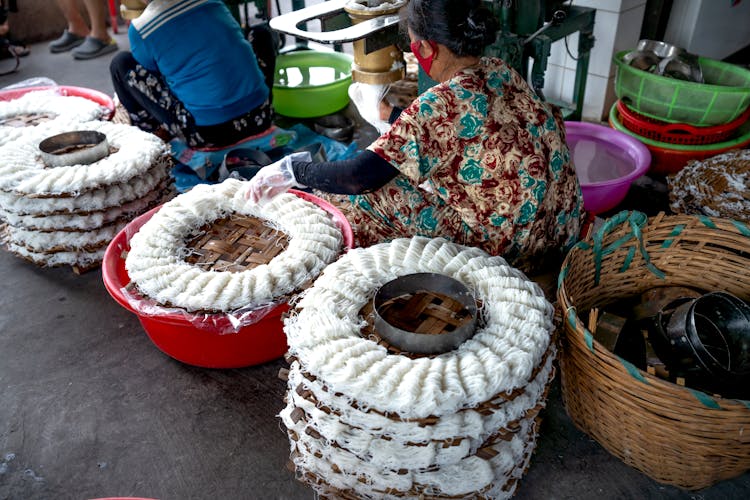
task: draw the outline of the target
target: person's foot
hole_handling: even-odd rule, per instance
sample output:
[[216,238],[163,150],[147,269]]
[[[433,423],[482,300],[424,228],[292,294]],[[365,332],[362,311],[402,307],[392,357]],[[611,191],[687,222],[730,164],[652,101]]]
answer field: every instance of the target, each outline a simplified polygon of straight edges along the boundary
[[91,36],[87,36],[82,44],[74,49],[72,52],[74,59],[92,59],[118,50],[118,44],[112,39],[105,41],[99,39]]
[[86,37],[77,35],[72,33],[66,29],[61,36],[49,44],[49,48],[52,53],[59,53],[68,51],[84,43]]

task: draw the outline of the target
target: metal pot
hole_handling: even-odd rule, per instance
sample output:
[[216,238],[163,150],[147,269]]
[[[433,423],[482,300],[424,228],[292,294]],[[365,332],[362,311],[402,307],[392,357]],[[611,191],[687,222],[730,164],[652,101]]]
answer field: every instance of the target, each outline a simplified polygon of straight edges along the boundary
[[344,115],[337,113],[338,114],[327,115],[316,119],[314,123],[314,128],[316,132],[332,139],[342,142],[347,142],[351,140],[354,130],[354,122]]
[[264,152],[256,149],[246,148],[236,148],[227,152],[218,171],[219,177],[222,180],[228,178],[233,172],[240,177],[247,180],[251,179],[264,166],[272,164],[271,158]]

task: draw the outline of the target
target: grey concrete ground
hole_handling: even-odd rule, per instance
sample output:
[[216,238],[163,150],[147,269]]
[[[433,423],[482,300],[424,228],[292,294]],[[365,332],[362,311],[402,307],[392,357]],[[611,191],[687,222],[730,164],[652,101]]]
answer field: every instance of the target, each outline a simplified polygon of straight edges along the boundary
[[[170,359],[153,346],[135,317],[115,303],[105,291],[99,270],[79,276],[66,269],[40,269],[0,250],[0,282],[3,288],[0,303],[0,499],[86,499],[117,496],[134,496],[167,499],[313,499],[312,491],[297,481],[287,469],[288,443],[276,414],[281,410],[284,383],[276,377],[283,360],[245,369],[213,370],[191,367]],[[573,426],[562,405],[557,382],[551,393],[536,452],[529,471],[520,484],[517,499],[587,499],[620,498],[717,499],[750,497],[750,473],[694,494],[661,485],[619,461]],[[0,87],[31,77],[46,76],[61,84],[85,86],[112,93],[107,57],[90,61],[73,61],[68,54],[50,55],[45,44],[36,44],[16,75],[0,77]],[[116,36],[122,48],[128,43],[123,35]]]

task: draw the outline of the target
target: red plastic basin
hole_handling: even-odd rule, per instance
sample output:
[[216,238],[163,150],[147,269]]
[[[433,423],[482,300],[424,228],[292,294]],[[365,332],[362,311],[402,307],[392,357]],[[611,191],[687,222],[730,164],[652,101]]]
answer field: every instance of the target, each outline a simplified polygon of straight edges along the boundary
[[566,137],[572,160],[581,186],[585,211],[594,214],[602,213],[616,207],[625,198],[632,182],[646,173],[651,163],[651,154],[644,144],[628,135],[605,126],[591,123],[566,121]]
[[[240,328],[237,332],[221,333],[232,329],[225,315],[196,315],[188,313],[166,313],[162,315],[145,315],[132,306],[121,290],[131,282],[125,267],[124,252],[130,249],[129,240],[161,207],[157,207],[135,219],[116,235],[106,249],[102,265],[103,281],[108,292],[122,306],[136,315],[152,342],[164,353],[186,364],[209,368],[237,368],[259,364],[281,357],[288,349],[281,316],[290,308],[287,304],[279,304],[258,322]],[[347,249],[353,247],[354,237],[351,226],[342,213],[328,202],[308,193],[296,191],[290,191],[301,198],[316,204],[328,212],[342,230],[344,245]]]
[[644,144],[651,153],[652,159],[650,170],[654,174],[667,175],[678,173],[690,160],[700,161],[734,149],[741,149],[750,145],[750,121],[746,121],[735,130],[730,138],[722,142],[702,145],[682,145],[665,143],[644,137],[628,129],[622,124],[617,104],[610,109],[609,122],[611,127],[620,132],[625,133]]
[[76,96],[86,98],[95,102],[109,110],[108,115],[101,117],[107,120],[111,119],[115,111],[115,105],[113,99],[107,95],[97,90],[81,87],[60,85],[62,86],[39,86],[5,90],[0,91],[0,101],[8,101],[16,99],[30,92],[43,90],[56,89],[62,96]]

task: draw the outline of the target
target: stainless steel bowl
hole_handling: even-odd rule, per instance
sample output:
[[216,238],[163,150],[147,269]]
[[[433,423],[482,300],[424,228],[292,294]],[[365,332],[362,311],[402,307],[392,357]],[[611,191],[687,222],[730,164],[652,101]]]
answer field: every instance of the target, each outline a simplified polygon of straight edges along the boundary
[[623,62],[639,70],[648,71],[657,66],[661,59],[652,52],[637,50],[627,53],[623,58]]
[[662,59],[658,64],[655,72],[660,75],[687,81],[698,83],[704,83],[704,79],[700,65],[696,57],[692,57],[686,53],[681,56],[674,56]]
[[650,52],[661,58],[665,58],[682,55],[682,54],[686,53],[685,49],[676,46],[665,42],[645,39],[638,41],[637,48],[638,51]]
[[351,140],[354,130],[354,122],[349,118],[337,112],[336,114],[328,115],[316,119],[314,123],[314,128],[316,132],[332,139],[342,142],[347,142]]
[[[395,347],[403,351],[419,354],[436,354],[451,351],[473,336],[477,318],[476,302],[470,291],[460,282],[448,276],[434,273],[416,273],[399,277],[385,284],[377,291],[373,300],[374,320],[375,332]],[[439,334],[419,333],[405,330],[391,324],[382,315],[387,301],[400,297],[425,291],[438,293],[447,296],[463,305],[463,316],[459,326],[451,331]]]
[[627,53],[623,58],[623,62],[638,69],[651,72],[658,75],[698,83],[705,83],[698,57],[681,48],[662,41],[658,41],[643,39],[638,42],[636,50]]

